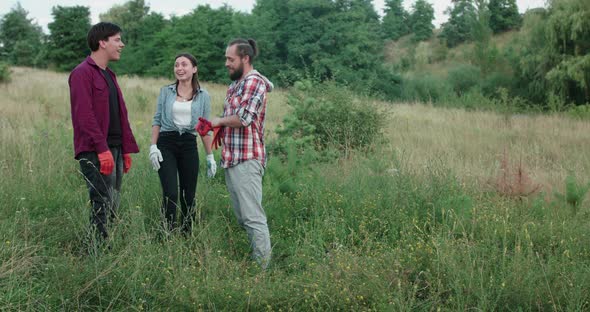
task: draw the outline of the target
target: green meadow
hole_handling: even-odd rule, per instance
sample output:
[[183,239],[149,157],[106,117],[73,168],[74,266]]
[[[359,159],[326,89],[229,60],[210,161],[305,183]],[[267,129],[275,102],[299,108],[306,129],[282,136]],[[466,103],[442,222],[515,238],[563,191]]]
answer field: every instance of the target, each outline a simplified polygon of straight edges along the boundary
[[[393,103],[362,99],[369,109],[378,109],[385,116],[381,139],[366,148],[326,162],[315,162],[298,153],[285,158],[271,156],[263,182],[264,204],[269,221],[273,251],[271,267],[263,272],[250,258],[246,232],[237,225],[225,186],[223,169],[212,179],[206,179],[203,148],[197,191],[197,206],[203,217],[189,237],[164,234],[160,228],[161,185],[148,160],[151,120],[160,86],[171,82],[163,79],[119,77],[132,125],[141,152],[133,156],[133,168],[124,178],[119,221],[111,227],[110,250],[88,241],[90,208],[87,190],[73,154],[67,74],[18,67],[12,68],[11,81],[0,86],[0,310],[5,311],[465,311],[590,311],[590,205],[586,195],[590,184],[590,122],[556,114],[510,114],[435,107],[416,103]],[[276,131],[293,109],[287,103],[290,90],[271,92],[267,112],[267,142],[281,140]],[[205,83],[216,115],[221,112],[227,86]]]

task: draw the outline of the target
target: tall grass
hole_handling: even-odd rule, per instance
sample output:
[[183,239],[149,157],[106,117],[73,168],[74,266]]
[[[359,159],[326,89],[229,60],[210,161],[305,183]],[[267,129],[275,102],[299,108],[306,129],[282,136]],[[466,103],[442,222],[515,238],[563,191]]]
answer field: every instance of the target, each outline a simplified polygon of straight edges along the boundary
[[[264,198],[273,244],[273,266],[264,273],[250,260],[247,236],[235,221],[221,172],[211,181],[200,175],[196,200],[205,217],[188,238],[159,239],[159,182],[147,159],[151,118],[159,88],[168,81],[120,77],[134,131],[143,153],[134,156],[133,168],[124,178],[120,221],[112,228],[111,248],[88,253],[87,239],[90,210],[85,187],[73,157],[66,75],[16,68],[9,86],[0,86],[0,188],[0,308],[7,311],[38,310],[249,310],[253,311],[366,310],[392,311],[473,310],[558,310],[581,311],[590,309],[590,218],[587,202],[581,202],[575,216],[563,201],[554,200],[550,195],[520,199],[504,196],[487,181],[496,181],[503,151],[523,162],[534,182],[563,191],[567,168],[575,171],[582,184],[588,180],[588,123],[555,116],[507,116],[415,105],[382,103],[390,112],[387,142],[369,152],[355,152],[347,159],[319,166],[290,156],[285,164],[271,157],[264,180]],[[288,112],[285,93],[278,91],[269,99],[269,128],[273,130]],[[220,112],[226,86],[204,84],[212,95],[214,111]],[[284,166],[296,169],[291,181],[296,187],[289,193],[282,188]]]

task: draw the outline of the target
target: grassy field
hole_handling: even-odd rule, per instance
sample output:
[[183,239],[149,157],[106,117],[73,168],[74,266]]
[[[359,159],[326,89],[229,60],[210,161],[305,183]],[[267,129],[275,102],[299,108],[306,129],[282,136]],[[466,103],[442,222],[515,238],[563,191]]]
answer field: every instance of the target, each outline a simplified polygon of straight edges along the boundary
[[[159,240],[159,205],[161,194],[158,178],[148,161],[150,127],[159,88],[170,81],[154,79],[119,77],[141,153],[134,156],[133,167],[124,180],[120,221],[112,228],[112,248],[88,255],[86,243],[90,211],[87,192],[73,154],[67,75],[14,67],[11,82],[0,87],[0,311],[84,310],[95,311],[193,310],[254,311],[315,311],[319,310],[388,311],[506,311],[586,311],[590,309],[590,204],[582,197],[584,187],[590,180],[590,123],[553,115],[511,115],[436,108],[420,104],[375,102],[387,115],[384,143],[330,164],[308,164],[297,158],[285,163],[271,158],[264,181],[264,205],[267,212],[273,247],[272,267],[264,273],[250,259],[246,234],[235,221],[221,171],[210,181],[200,174],[197,193],[198,208],[206,215],[189,238],[173,236],[170,240]],[[273,131],[289,111],[286,91],[272,92],[268,108],[268,139],[277,139]],[[211,94],[214,113],[221,112],[226,86],[203,83]],[[280,186],[287,180],[296,185],[295,192],[284,192]]]

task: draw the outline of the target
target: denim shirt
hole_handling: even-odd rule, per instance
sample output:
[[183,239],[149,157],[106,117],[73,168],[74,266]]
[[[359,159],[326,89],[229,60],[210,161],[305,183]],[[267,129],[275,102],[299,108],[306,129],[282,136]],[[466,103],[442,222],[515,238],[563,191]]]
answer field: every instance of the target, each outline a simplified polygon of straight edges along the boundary
[[157,102],[157,109],[153,119],[152,126],[160,126],[160,132],[169,131],[176,131],[181,134],[186,133],[197,134],[195,128],[199,117],[209,118],[211,110],[210,97],[207,91],[203,89],[199,89],[197,96],[193,100],[191,104],[191,122],[189,128],[180,128],[173,122],[173,105],[176,100],[177,95],[175,83],[162,87]]

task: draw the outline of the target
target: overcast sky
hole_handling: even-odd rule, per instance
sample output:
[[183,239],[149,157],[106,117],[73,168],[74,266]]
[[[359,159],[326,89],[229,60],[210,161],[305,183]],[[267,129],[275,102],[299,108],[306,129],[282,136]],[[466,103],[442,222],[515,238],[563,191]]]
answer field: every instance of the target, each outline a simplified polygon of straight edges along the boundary
[[[25,10],[29,12],[29,18],[31,18],[47,32],[47,24],[52,21],[51,8],[58,5],[65,6],[70,6],[81,5],[90,7],[92,23],[97,23],[99,14],[103,13],[116,4],[124,4],[127,0],[96,0],[92,1],[72,0],[2,0],[0,3],[0,15],[4,15],[8,12],[19,2]],[[181,16],[191,11],[201,4],[209,4],[211,7],[216,8],[226,3],[234,9],[245,12],[250,12],[256,0],[198,0],[194,1],[186,0],[145,0],[152,12],[158,12],[163,14],[167,17],[171,15]],[[450,6],[451,0],[426,0],[434,5],[435,17],[434,23],[437,27],[449,18],[444,13],[445,9]],[[545,6],[545,0],[517,0],[517,4],[520,12],[524,12],[528,9]],[[383,15],[384,0],[373,0],[373,3],[378,13]],[[415,0],[405,0],[404,5],[409,11]]]

